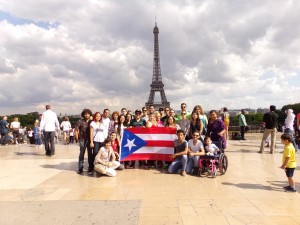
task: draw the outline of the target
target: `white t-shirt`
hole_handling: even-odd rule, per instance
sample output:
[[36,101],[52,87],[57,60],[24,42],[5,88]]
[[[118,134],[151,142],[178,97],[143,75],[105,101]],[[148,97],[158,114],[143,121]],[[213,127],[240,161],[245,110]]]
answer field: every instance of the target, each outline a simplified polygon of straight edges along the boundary
[[199,140],[198,139],[196,145],[194,145],[193,140],[194,139],[190,139],[188,142],[188,146],[191,150],[192,152],[197,153],[195,152],[200,151],[201,147],[203,150],[203,145],[201,141]]
[[211,144],[206,146],[205,147],[206,152],[207,150],[207,155],[213,155],[217,154],[217,153],[219,149],[215,144]]
[[11,123],[11,128],[15,129],[19,129],[20,127],[20,122],[15,121]]
[[63,121],[61,124],[62,129],[63,127],[63,131],[69,131],[71,128],[71,123],[68,121]]
[[93,134],[91,134],[93,138],[93,141],[98,142],[104,142],[105,138],[106,138],[105,133],[105,127],[103,123],[100,123],[98,126],[96,122],[92,121],[90,125],[92,128],[93,126]]
[[108,133],[109,129],[110,120],[111,119],[102,117],[102,124],[104,125],[103,129],[105,137],[106,139],[108,137]]

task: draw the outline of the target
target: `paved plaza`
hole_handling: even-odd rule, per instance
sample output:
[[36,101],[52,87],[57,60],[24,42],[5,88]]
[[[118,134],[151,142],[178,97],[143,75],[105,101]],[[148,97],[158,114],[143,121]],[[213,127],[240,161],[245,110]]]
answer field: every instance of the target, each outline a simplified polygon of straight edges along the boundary
[[[300,184],[297,188],[299,192],[293,193],[285,192],[282,187],[287,185],[287,179],[283,170],[279,168],[281,164],[283,146],[278,139],[275,154],[269,154],[269,148],[265,148],[265,154],[258,154],[261,134],[246,134],[247,141],[229,141],[229,145],[226,153],[229,160],[229,168],[225,175],[213,178],[190,176],[182,177],[178,174],[168,174],[164,171],[155,170],[131,169],[117,172],[117,177],[99,176],[95,174],[91,178],[86,171],[81,175],[76,174],[79,147],[75,144],[65,145],[56,144],[56,157],[46,157],[43,149],[28,144],[0,147],[0,225],[6,225],[16,224],[29,225],[43,224],[56,225],[114,224],[129,225],[139,224],[143,225],[178,224],[213,225],[268,224],[289,225],[300,224]],[[300,158],[297,154],[298,167],[295,172],[295,180],[300,182]],[[88,162],[85,161],[85,170]]]

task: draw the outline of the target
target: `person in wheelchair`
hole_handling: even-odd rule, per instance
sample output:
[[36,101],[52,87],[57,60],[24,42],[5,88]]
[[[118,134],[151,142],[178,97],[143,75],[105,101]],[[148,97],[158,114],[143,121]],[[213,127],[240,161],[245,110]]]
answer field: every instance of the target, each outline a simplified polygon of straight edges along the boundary
[[221,150],[213,143],[212,142],[212,141],[210,137],[205,137],[204,141],[205,145],[205,151],[207,156],[213,156],[217,155],[219,150]]
[[215,172],[215,170],[217,170],[216,166],[218,163],[219,152],[220,150],[212,141],[210,137],[205,137],[204,139],[204,143],[205,155],[203,156],[201,156],[200,161],[202,170],[200,171],[200,175],[204,176],[208,175],[213,176],[213,174],[217,174]]

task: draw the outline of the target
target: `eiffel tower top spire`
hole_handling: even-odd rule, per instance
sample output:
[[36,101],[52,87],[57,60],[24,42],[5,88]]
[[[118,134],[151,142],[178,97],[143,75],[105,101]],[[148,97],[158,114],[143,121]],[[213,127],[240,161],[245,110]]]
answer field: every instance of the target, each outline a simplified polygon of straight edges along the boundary
[[[159,43],[158,38],[159,30],[157,26],[156,17],[155,19],[155,25],[153,30],[154,38],[154,46],[153,67],[153,73],[152,82],[150,86],[151,87],[150,92],[150,94],[148,100],[145,105],[148,106],[152,105],[157,109],[161,107],[170,107],[170,102],[168,102],[164,91],[164,85],[162,81],[159,51]],[[160,102],[154,102],[155,92],[160,92]]]

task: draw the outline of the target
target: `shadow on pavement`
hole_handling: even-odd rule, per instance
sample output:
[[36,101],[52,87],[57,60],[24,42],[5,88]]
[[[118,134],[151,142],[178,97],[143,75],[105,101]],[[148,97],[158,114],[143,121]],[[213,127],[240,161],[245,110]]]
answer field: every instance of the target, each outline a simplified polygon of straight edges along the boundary
[[260,184],[243,183],[238,183],[236,184],[228,182],[222,182],[223,185],[228,185],[235,186],[239,188],[246,189],[250,189],[257,190],[257,189],[273,191],[278,191],[282,192],[283,191],[282,187],[280,188],[268,186]]

